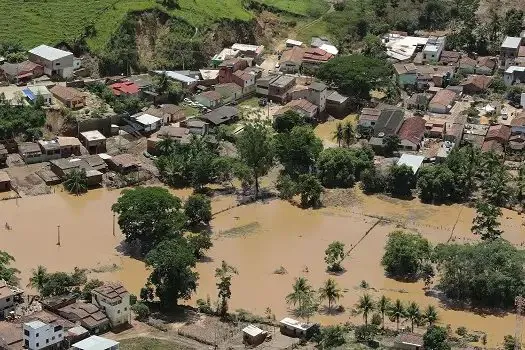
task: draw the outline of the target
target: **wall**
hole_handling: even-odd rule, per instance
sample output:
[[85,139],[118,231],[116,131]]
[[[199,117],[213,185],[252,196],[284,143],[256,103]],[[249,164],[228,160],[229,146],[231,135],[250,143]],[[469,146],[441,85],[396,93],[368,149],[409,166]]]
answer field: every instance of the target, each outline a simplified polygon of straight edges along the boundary
[[[24,343],[29,343],[29,349],[34,350],[40,349],[59,343],[63,340],[63,330],[62,326],[56,326],[51,324],[47,324],[37,329],[30,328],[24,325]],[[55,332],[55,327],[57,329]]]
[[[11,297],[0,299],[0,311],[2,312],[2,316],[4,316],[14,309],[14,296],[9,296]],[[9,301],[6,300],[10,299],[9,300]]]
[[129,293],[122,294],[122,302],[116,305],[112,305],[106,302],[105,303],[106,298],[97,293],[93,293],[92,302],[101,306],[106,312],[106,314],[110,321],[113,327],[120,325],[125,324],[129,322],[130,312],[130,297]]

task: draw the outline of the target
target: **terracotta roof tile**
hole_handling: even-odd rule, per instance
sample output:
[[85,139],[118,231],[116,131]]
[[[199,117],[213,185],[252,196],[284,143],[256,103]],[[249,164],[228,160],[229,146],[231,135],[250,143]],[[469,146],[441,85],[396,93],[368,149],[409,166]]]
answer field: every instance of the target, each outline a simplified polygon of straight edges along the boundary
[[423,118],[419,117],[412,117],[405,120],[402,125],[398,133],[401,140],[407,140],[415,144],[419,144],[424,135],[426,128],[426,122]]

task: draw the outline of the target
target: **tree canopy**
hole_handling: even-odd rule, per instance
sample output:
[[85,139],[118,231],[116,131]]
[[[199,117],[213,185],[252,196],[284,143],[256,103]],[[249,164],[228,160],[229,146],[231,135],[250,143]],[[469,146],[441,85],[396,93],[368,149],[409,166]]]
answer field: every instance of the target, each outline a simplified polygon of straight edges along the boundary
[[24,135],[26,139],[31,140],[31,136],[34,134],[36,129],[39,129],[44,126],[46,117],[43,110],[29,106],[11,106],[7,104],[0,99],[0,139],[10,139],[20,135]]
[[411,195],[411,190],[415,187],[416,183],[416,178],[413,171],[411,167],[404,165],[392,165],[389,170],[386,180],[386,185],[388,190],[392,195],[397,196],[406,197]]
[[331,148],[327,148],[321,152],[317,165],[319,178],[324,186],[330,188],[345,188],[352,187],[357,179],[359,179],[361,172],[373,166],[373,153],[365,149]]
[[432,249],[428,240],[417,234],[408,233],[403,231],[395,231],[390,233],[381,262],[387,274],[394,277],[401,278],[408,278],[410,279],[417,278],[422,271],[424,264],[430,260]]
[[9,265],[15,261],[14,257],[4,251],[0,251],[0,278],[11,284],[15,285],[18,283],[18,279],[17,275],[20,271],[14,268]]
[[306,124],[305,117],[299,113],[293,110],[288,110],[282,114],[277,115],[274,120],[273,127],[277,133],[287,133],[291,131],[294,127],[298,126],[302,126]]

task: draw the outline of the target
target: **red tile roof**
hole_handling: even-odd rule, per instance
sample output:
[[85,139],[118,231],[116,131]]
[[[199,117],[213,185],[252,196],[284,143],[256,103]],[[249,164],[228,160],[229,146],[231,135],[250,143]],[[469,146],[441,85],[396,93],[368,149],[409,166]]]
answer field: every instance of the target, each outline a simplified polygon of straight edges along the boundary
[[111,85],[109,86],[112,90],[114,95],[119,96],[123,94],[130,94],[130,95],[138,93],[140,89],[138,85],[132,82],[128,81],[124,81],[122,82],[118,82]]
[[485,138],[486,141],[493,140],[497,140],[501,142],[505,142],[509,139],[511,132],[511,131],[510,127],[505,125],[499,124],[495,125],[490,125],[489,129]]
[[484,90],[487,89],[492,81],[492,77],[483,75],[469,75],[465,81],[460,84],[463,85],[472,85],[480,90]]
[[294,48],[287,50],[286,50],[282,53],[280,61],[283,62],[293,62],[299,64],[302,62],[304,54],[305,54],[305,49],[298,47],[294,47]]
[[407,140],[415,144],[419,144],[423,138],[426,128],[426,122],[423,118],[419,117],[412,117],[405,120],[402,125],[398,133],[401,140]]
[[494,69],[496,65],[495,59],[493,57],[487,56],[483,56],[485,57],[479,57],[477,61],[478,66],[485,67],[490,69]]
[[122,300],[122,296],[130,293],[119,283],[110,283],[108,282],[101,286],[94,289],[93,292],[97,293],[106,298],[110,300]]
[[511,126],[525,126],[525,116],[520,116],[513,118],[511,122]]
[[309,114],[314,114],[317,110],[317,106],[309,102],[308,100],[304,99],[300,99],[296,100],[293,100],[288,103],[277,112],[277,114],[281,114],[291,109],[294,110],[301,110]]
[[204,97],[211,101],[220,101],[221,97],[220,93],[219,93],[216,91],[207,91],[199,94],[198,96]]
[[325,62],[333,58],[335,56],[319,48],[309,48],[305,50],[303,57],[304,62],[305,61],[316,62]]
[[70,101],[80,99],[80,100],[84,99],[84,94],[74,88],[65,86],[57,85],[56,85],[50,89],[50,92],[57,97],[67,101]]
[[430,102],[430,104],[437,104],[443,106],[448,106],[452,104],[456,97],[456,93],[454,91],[446,89],[444,89],[437,92]]

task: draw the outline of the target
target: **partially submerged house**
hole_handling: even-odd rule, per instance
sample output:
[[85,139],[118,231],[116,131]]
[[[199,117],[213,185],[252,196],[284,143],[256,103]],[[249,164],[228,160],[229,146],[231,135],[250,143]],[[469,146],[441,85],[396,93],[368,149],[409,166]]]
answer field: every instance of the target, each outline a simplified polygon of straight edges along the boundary
[[122,174],[128,174],[132,172],[135,172],[139,170],[141,166],[141,164],[133,155],[129,154],[119,154],[112,157],[106,160],[108,164],[111,171],[112,170]]
[[293,337],[305,337],[314,332],[318,328],[317,325],[308,323],[301,322],[291,318],[286,317],[279,322],[280,326],[280,332],[285,335]]
[[66,178],[68,173],[74,170],[78,170],[83,169],[86,173],[88,186],[97,186],[102,183],[102,179],[103,173],[100,171],[93,168],[86,160],[79,158],[62,158],[49,161],[51,170],[59,177],[63,180]]
[[120,283],[112,282],[107,282],[103,285],[92,290],[92,304],[98,306],[103,310],[104,310],[108,318],[112,328],[127,324],[130,322],[131,313],[130,300],[130,294]]

